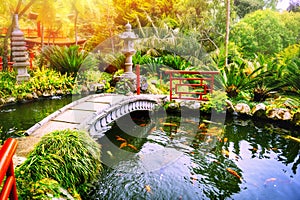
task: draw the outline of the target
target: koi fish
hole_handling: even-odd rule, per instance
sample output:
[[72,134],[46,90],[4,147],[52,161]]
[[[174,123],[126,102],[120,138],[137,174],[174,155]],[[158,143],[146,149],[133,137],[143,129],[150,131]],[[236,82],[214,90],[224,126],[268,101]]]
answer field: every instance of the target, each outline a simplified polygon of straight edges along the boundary
[[230,168],[226,168],[227,171],[231,174],[236,177],[240,180],[241,180],[241,177],[237,172]]
[[207,128],[205,123],[201,123],[198,127],[198,129],[204,130],[208,129]]
[[177,124],[173,123],[162,123],[162,125],[166,126],[170,126],[177,127]]
[[273,182],[277,180],[276,178],[269,178],[265,180],[264,184],[267,184],[269,182]]
[[229,151],[223,149],[221,152],[221,153],[227,157],[229,157],[229,153],[230,155]]
[[146,191],[150,193],[151,191],[151,187],[149,185],[145,185],[145,187]]
[[127,140],[119,136],[116,136],[116,140],[119,141],[127,142]]
[[138,151],[138,150],[135,146],[131,144],[127,144],[127,146],[136,151]]
[[120,148],[124,148],[124,147],[128,146],[127,143],[128,142],[123,142],[122,144],[121,142]]
[[285,136],[286,139],[289,139],[300,143],[300,139],[289,135]]

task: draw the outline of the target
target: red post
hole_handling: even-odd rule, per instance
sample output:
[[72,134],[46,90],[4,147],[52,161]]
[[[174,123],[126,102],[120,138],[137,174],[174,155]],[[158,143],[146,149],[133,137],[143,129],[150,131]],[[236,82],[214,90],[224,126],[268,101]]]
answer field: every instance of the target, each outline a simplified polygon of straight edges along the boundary
[[3,60],[2,62],[2,57],[0,55],[0,71],[2,70]]
[[137,84],[137,95],[140,95],[140,66],[138,65],[136,65],[136,69],[137,81],[136,80]]
[[32,71],[33,67],[33,63],[32,65],[34,57],[34,53],[31,51],[30,50],[29,55],[30,61],[29,59],[30,63],[30,68]]
[[170,82],[170,101],[172,101],[172,86],[173,88],[172,84],[172,80],[173,82],[172,77],[172,73],[169,74],[170,78],[169,76]]
[[5,142],[0,151],[0,186],[6,175],[6,179],[1,192],[0,195],[0,199],[3,200],[9,199],[14,200],[18,200],[17,190],[15,177],[14,174],[14,168],[12,160],[12,158],[16,150],[17,146],[17,140],[12,138],[8,138]]

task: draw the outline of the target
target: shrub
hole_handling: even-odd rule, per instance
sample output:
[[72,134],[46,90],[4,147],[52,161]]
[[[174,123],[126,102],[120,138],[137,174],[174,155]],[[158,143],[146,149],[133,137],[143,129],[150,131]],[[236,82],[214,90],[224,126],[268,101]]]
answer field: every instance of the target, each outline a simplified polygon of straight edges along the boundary
[[49,46],[43,50],[42,54],[50,64],[50,67],[62,73],[75,74],[79,71],[79,69],[96,67],[96,61],[88,52],[79,50],[79,46],[75,46],[65,47],[53,46]]
[[20,167],[16,168],[17,183],[19,190],[19,195],[25,199],[34,199],[35,188],[34,184],[46,178],[52,179],[58,182],[62,186],[70,191],[73,195],[77,193],[77,191],[84,192],[88,188],[88,184],[95,180],[99,174],[102,168],[100,158],[100,145],[93,140],[86,132],[71,130],[63,130],[61,131],[55,131],[44,136],[31,153],[27,159]]

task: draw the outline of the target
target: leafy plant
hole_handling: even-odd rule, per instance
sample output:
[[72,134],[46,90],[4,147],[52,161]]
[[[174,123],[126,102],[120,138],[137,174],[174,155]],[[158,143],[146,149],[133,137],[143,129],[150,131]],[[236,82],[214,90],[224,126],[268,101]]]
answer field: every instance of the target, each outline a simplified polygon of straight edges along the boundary
[[34,189],[32,184],[47,178],[53,179],[66,189],[68,189],[72,193],[83,192],[88,188],[88,184],[95,180],[102,168],[100,158],[101,147],[89,136],[87,132],[71,130],[64,130],[60,131],[55,131],[44,136],[22,165],[16,169],[17,184],[19,189],[19,195],[25,199],[34,199]]
[[212,112],[211,111],[212,109],[216,110],[218,112],[224,112],[226,109],[226,104],[225,100],[227,99],[226,93],[222,91],[218,90],[216,91],[214,91],[213,94],[209,94],[207,95],[208,101],[204,102],[201,103],[201,105],[200,110],[205,112],[206,113]]
[[78,69],[84,70],[87,68],[94,68],[96,65],[96,61],[88,52],[80,50],[78,46],[74,45],[74,46],[67,47],[51,46],[46,47],[42,52],[42,54],[46,59],[49,63],[51,68],[56,70],[62,73],[63,75],[64,73],[71,74],[75,74],[80,70]]

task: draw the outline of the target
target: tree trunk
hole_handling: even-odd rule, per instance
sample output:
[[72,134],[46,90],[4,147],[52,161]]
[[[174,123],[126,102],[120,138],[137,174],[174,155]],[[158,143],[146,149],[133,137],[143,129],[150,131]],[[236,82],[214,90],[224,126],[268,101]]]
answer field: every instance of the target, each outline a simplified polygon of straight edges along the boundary
[[225,65],[227,68],[228,64],[228,49],[229,41],[230,21],[230,0],[226,0],[226,28],[225,43]]

